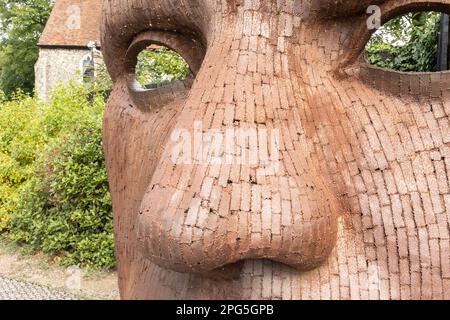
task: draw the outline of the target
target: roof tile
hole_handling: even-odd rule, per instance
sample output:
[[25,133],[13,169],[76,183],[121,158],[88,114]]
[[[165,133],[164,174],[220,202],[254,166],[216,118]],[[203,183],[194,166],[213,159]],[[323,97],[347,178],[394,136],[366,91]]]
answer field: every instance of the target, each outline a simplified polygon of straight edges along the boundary
[[73,46],[75,47],[86,46],[89,41],[96,41],[100,46],[100,27],[102,4],[102,0],[56,0],[55,5],[41,37],[39,41],[39,46]]

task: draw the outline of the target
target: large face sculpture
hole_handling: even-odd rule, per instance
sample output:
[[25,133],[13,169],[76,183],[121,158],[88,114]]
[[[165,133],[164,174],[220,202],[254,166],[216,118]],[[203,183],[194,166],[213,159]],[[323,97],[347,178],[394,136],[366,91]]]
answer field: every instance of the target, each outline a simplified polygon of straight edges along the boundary
[[[450,208],[449,178],[450,166],[450,73],[404,74],[370,67],[361,62],[360,56],[372,31],[368,30],[366,9],[370,5],[379,5],[384,21],[406,12],[421,10],[450,11],[450,1],[314,0],[104,0],[103,44],[105,59],[114,83],[114,89],[106,110],[104,142],[114,206],[117,253],[122,297],[129,299],[238,299],[242,298],[287,299],[377,299],[450,298],[449,226]],[[133,80],[137,54],[151,44],[163,45],[179,52],[190,65],[191,74],[186,80],[146,91]]]

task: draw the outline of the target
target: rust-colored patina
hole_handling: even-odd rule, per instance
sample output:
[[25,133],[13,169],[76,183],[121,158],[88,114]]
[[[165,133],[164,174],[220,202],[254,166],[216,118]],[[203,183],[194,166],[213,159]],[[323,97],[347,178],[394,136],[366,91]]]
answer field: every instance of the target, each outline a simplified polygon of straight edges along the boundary
[[[106,64],[115,83],[105,114],[104,142],[114,208],[116,244],[121,294],[124,299],[450,299],[449,227],[450,209],[449,175],[450,169],[450,73],[405,74],[366,66],[359,58],[372,31],[368,30],[366,8],[373,3],[380,6],[384,21],[402,13],[421,10],[450,11],[450,1],[272,0],[104,0],[102,43]],[[151,44],[164,45],[179,52],[191,66],[191,75],[185,80],[152,90],[144,90],[133,80],[137,53]],[[196,161],[177,162],[173,151],[180,147],[179,137],[214,132],[215,138],[231,132],[249,133],[244,144],[232,140],[231,149],[219,145],[217,162],[193,155]],[[251,161],[224,161],[226,157],[236,158],[246,151],[258,150]],[[196,150],[194,140],[187,150]]]

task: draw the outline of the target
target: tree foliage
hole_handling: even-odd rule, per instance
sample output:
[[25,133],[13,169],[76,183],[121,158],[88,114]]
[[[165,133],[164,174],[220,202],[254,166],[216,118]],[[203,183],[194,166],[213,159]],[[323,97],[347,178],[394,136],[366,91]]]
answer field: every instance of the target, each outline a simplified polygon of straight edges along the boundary
[[37,42],[44,28],[50,14],[54,0],[0,0],[0,90],[4,92],[7,96],[11,96],[18,88],[26,92],[31,92],[34,87],[34,65],[38,58],[38,51]]
[[164,47],[156,49],[148,50],[144,50],[139,54],[136,69],[136,77],[138,81],[142,86],[157,85],[168,83],[179,80],[182,80],[186,78],[189,72],[189,66],[183,58],[176,52]]
[[434,12],[420,12],[418,13],[411,13],[395,18],[388,22],[379,30],[373,35],[366,48],[369,62],[375,66],[407,72],[425,72],[434,71],[437,59],[438,43],[438,36],[441,14]]

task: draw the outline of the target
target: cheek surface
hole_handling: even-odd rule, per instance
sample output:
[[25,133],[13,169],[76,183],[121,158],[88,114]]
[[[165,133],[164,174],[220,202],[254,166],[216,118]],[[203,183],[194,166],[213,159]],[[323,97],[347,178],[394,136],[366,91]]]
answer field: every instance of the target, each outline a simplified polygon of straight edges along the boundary
[[[116,255],[121,256],[128,256],[130,252],[134,252],[135,234],[133,230],[136,224],[136,216],[139,211],[140,202],[154,172],[160,156],[162,148],[182,104],[183,100],[175,101],[156,112],[143,113],[138,108],[133,106],[129,97],[126,85],[117,84],[105,111],[104,126],[104,143],[105,153],[115,216],[115,230],[124,230],[116,234]],[[120,270],[121,269],[123,260],[118,260]]]

